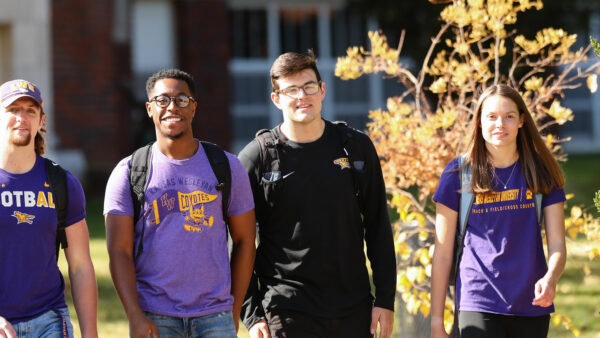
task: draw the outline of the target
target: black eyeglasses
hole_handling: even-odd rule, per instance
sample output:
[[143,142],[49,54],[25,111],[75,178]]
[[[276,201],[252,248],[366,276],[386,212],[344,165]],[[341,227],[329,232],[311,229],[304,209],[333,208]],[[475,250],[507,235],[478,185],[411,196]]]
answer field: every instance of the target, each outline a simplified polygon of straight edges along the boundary
[[195,102],[194,98],[187,96],[183,95],[172,97],[165,95],[161,95],[151,98],[150,102],[154,101],[159,107],[164,108],[168,107],[173,100],[176,106],[180,108],[184,108],[189,106],[190,102]]
[[320,87],[321,81],[317,82],[311,82],[307,83],[300,87],[296,86],[291,86],[284,89],[278,90],[276,92],[280,93],[293,98],[297,98],[302,90],[306,95],[314,95],[319,91]]

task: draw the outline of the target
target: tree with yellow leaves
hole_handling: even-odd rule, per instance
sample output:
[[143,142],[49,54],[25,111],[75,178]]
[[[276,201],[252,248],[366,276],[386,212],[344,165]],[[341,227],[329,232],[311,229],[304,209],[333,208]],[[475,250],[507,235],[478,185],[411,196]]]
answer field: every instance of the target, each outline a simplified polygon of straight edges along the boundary
[[[591,92],[597,90],[597,75],[600,69],[600,62],[584,65],[590,47],[571,51],[577,37],[557,28],[547,28],[539,31],[532,40],[506,27],[516,23],[518,13],[531,9],[542,9],[543,1],[513,0],[454,0],[441,11],[441,28],[434,37],[420,68],[415,73],[399,58],[403,43],[402,36],[398,48],[391,48],[381,32],[370,32],[371,50],[360,47],[349,47],[345,57],[338,58],[335,74],[345,80],[355,79],[365,74],[380,73],[397,79],[407,89],[397,96],[388,98],[386,108],[370,111],[369,116],[368,131],[382,159],[382,168],[388,191],[391,196],[390,207],[397,211],[399,218],[394,224],[396,249],[398,261],[398,290],[409,313],[429,316],[430,306],[429,290],[434,237],[434,212],[431,198],[444,167],[451,159],[465,152],[467,129],[472,116],[472,109],[480,93],[491,84],[506,83],[514,88],[518,88],[549,148],[559,159],[564,160],[561,150],[561,140],[551,133],[552,127],[563,124],[573,119],[572,111],[560,104],[565,91],[580,86],[585,79]],[[567,234],[573,239],[582,234],[596,243],[600,243],[600,223],[577,207],[573,207],[566,221]],[[446,329],[450,331],[453,321],[453,301],[447,299],[444,320]],[[566,315],[555,315],[553,321],[578,334]],[[590,257],[598,258],[598,246],[589,248]]]

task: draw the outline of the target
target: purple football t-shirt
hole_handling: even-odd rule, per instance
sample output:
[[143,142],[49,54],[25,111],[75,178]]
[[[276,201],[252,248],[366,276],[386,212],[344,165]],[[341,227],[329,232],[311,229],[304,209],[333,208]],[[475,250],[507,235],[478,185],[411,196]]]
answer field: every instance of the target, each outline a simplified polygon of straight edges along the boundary
[[[0,219],[0,315],[14,324],[31,319],[49,310],[66,306],[64,296],[64,281],[56,262],[56,245],[57,217],[54,201],[47,178],[44,158],[37,156],[33,168],[25,174],[13,174],[0,169],[0,202],[1,206]],[[68,202],[66,220],[67,227],[85,219],[85,198],[80,182],[67,171]]]
[[[554,312],[554,306],[544,307],[532,305],[535,284],[547,271],[547,265],[544,253],[540,227],[537,221],[536,210],[534,202],[535,196],[527,186],[518,160],[513,166],[494,169],[501,180],[494,179],[494,192],[476,194],[466,228],[463,253],[456,282],[459,310],[525,316],[539,316]],[[458,167],[458,160],[454,159],[449,163],[441,177],[438,188],[434,195],[433,200],[459,212],[460,182]],[[542,207],[565,201],[565,195],[563,189],[555,189],[542,197]]]
[[[200,316],[232,309],[233,299],[230,293],[231,278],[227,244],[227,234],[222,212],[222,195],[215,187],[218,182],[202,147],[199,143],[197,153],[187,160],[172,160],[159,151],[155,142],[152,151],[151,171],[145,192],[145,201],[140,219],[135,226],[134,246],[138,248],[143,221],[146,226],[143,239],[144,251],[135,264],[138,296],[141,308],[146,311],[164,315],[182,317]],[[130,156],[121,161],[112,172],[107,185],[104,204],[104,214],[128,215],[133,217],[133,204],[130,191],[128,166]],[[238,159],[234,155],[227,153],[231,169],[232,182],[228,216],[240,215],[254,208],[254,204],[248,176]]]

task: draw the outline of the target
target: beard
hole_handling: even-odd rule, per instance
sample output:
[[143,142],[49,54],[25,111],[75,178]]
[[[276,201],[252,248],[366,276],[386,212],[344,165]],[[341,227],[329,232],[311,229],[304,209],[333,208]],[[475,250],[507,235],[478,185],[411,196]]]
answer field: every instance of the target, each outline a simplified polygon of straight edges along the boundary
[[31,143],[32,137],[31,133],[29,133],[25,135],[14,135],[12,132],[9,137],[9,143],[10,143],[16,146],[22,147],[27,146]]

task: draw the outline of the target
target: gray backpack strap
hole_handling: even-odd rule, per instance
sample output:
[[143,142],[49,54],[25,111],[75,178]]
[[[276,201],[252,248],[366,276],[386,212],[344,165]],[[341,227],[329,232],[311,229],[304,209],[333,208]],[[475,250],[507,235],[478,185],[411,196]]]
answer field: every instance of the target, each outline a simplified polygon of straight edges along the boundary
[[537,220],[541,227],[543,220],[542,200],[543,196],[541,193],[537,193],[536,195],[535,193],[535,201]]
[[465,161],[465,156],[461,156],[459,159],[459,164],[461,179],[461,192],[459,212],[459,218],[460,224],[459,233],[464,234],[468,218],[474,198],[474,195],[471,188],[471,181],[472,173],[470,165],[464,165]]

